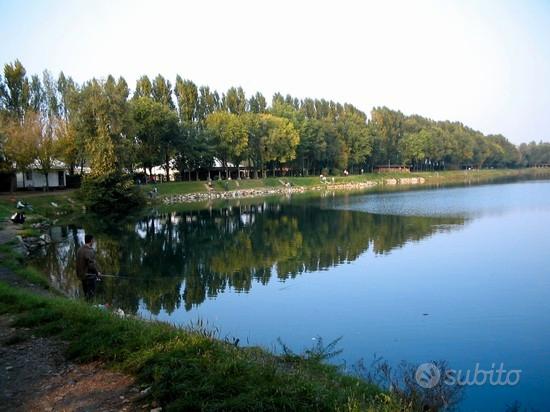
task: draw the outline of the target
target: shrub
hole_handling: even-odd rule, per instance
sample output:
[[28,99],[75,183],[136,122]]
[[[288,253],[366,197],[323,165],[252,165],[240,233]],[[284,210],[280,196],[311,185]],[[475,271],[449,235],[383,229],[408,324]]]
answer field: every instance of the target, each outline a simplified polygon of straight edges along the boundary
[[113,172],[105,175],[91,175],[84,178],[80,191],[80,195],[83,202],[89,210],[102,214],[119,214],[123,212],[127,212],[143,205],[145,201],[143,194],[134,184],[130,177],[120,172]]

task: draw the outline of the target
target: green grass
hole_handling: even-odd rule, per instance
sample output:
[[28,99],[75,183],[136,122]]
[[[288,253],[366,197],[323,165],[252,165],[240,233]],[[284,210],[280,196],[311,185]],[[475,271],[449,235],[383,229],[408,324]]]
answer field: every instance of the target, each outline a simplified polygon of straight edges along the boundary
[[38,269],[32,266],[23,264],[23,257],[18,255],[13,250],[14,241],[8,243],[0,245],[0,253],[2,257],[1,265],[11,270],[22,278],[25,279],[31,283],[44,288],[45,289],[51,289],[48,281],[44,274]]
[[[0,217],[5,217],[9,216],[15,212],[17,201],[21,200],[28,203],[32,206],[33,211],[25,210],[28,221],[40,221],[46,218],[52,219],[69,214],[73,212],[82,210],[80,203],[75,197],[76,191],[72,190],[60,191],[43,193],[41,192],[17,192],[13,194],[0,196]],[[52,205],[53,201],[57,206]]]
[[13,213],[12,208],[8,202],[4,202],[3,200],[0,200],[0,220],[4,220],[9,218]]
[[291,356],[276,356],[256,347],[240,348],[231,343],[213,338],[210,334],[195,330],[176,328],[164,323],[120,318],[104,310],[92,307],[82,302],[59,298],[40,297],[8,286],[0,282],[0,313],[16,314],[14,326],[32,328],[35,334],[56,336],[68,342],[67,357],[83,362],[97,360],[105,362],[112,367],[135,375],[141,383],[151,387],[151,396],[167,410],[252,411],[275,411],[308,410],[322,411],[345,410],[388,411],[403,410],[392,397],[373,385],[353,377],[342,374],[338,367],[323,364],[315,357]]
[[[192,181],[190,182],[187,181],[183,182],[177,182],[163,183],[157,184],[158,190],[160,195],[183,194],[201,192],[207,191],[205,181]],[[141,186],[144,192],[149,192],[156,186],[151,184]]]

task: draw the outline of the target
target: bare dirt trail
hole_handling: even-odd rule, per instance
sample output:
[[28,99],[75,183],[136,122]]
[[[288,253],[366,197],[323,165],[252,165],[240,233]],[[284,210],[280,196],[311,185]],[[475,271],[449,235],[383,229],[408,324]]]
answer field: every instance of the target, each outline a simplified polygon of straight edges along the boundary
[[141,397],[140,391],[131,377],[104,369],[101,364],[95,363],[79,365],[66,360],[64,356],[66,344],[54,339],[32,336],[32,330],[24,329],[17,329],[10,327],[10,318],[3,315],[0,319],[0,411],[128,411],[143,410],[135,404],[135,400]]

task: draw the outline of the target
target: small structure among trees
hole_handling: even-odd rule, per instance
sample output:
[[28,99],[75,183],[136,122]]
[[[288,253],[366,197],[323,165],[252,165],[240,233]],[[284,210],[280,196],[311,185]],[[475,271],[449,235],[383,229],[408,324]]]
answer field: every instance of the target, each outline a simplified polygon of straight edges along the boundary
[[54,159],[48,171],[44,172],[37,161],[28,166],[27,170],[24,172],[20,171],[16,173],[16,189],[32,189],[61,188],[65,188],[67,184],[67,180],[66,177],[68,169],[64,163]]

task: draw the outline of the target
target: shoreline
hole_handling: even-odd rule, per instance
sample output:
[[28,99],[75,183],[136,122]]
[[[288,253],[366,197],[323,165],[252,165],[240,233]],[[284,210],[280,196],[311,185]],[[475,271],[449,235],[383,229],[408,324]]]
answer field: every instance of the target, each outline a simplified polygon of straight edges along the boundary
[[[171,182],[158,185],[161,191],[156,200],[164,205],[170,205],[220,200],[258,198],[270,196],[289,195],[325,191],[351,192],[391,186],[393,190],[405,189],[412,186],[450,185],[454,184],[487,183],[510,179],[523,179],[550,178],[550,169],[495,169],[493,170],[453,171],[437,172],[419,172],[407,174],[380,174],[356,175],[343,178],[331,178],[324,183],[317,178],[285,178],[277,179],[278,186],[262,186],[268,179],[234,181],[228,181],[237,187],[230,190],[216,190],[211,187],[207,190],[182,193],[162,193],[162,188],[179,185],[184,189],[184,185],[197,182]],[[228,184],[227,181],[216,181],[217,185]],[[254,186],[252,187],[240,187],[241,183]],[[307,179],[306,184],[299,184]],[[271,183],[276,179],[272,178]]]
[[[213,181],[210,190],[204,181],[169,182],[142,186],[142,190],[148,198],[148,206],[164,206],[205,203],[218,200],[247,199],[329,191],[342,193],[347,192],[372,191],[385,188],[397,191],[414,187],[497,182],[518,179],[550,179],[550,168],[529,168],[525,169],[491,169],[464,171],[422,172],[352,175],[345,177],[328,177],[326,183],[321,183],[319,177],[296,177],[253,179],[222,181]],[[46,221],[54,221],[84,212],[83,206],[78,197],[78,190],[71,190],[48,192],[24,192],[4,193],[0,194],[0,220],[7,219],[14,212],[16,201],[20,199],[30,203],[34,210],[30,215],[29,223],[40,223]],[[151,195],[153,187],[157,187],[158,194]],[[30,224],[24,224],[24,228],[31,230]]]
[[162,196],[161,201],[166,205],[178,203],[191,203],[212,200],[232,199],[255,198],[270,196],[294,194],[303,193],[313,191],[331,190],[348,191],[368,189],[377,186],[377,182],[369,181],[362,183],[328,184],[310,187],[298,186],[283,186],[279,188],[257,188],[236,190],[232,190],[224,192],[215,191],[203,192],[197,192],[186,194]]

